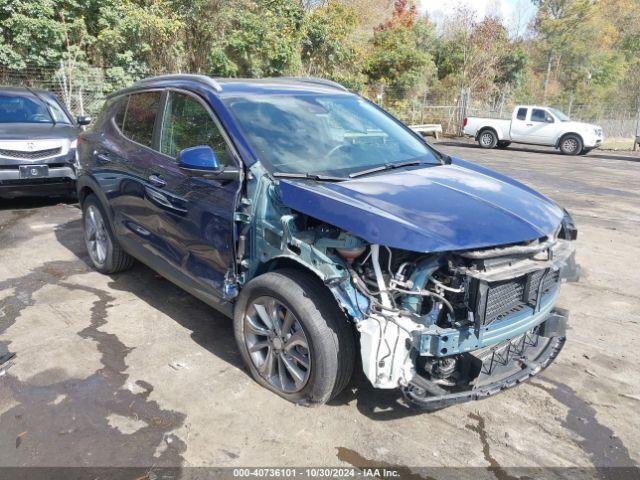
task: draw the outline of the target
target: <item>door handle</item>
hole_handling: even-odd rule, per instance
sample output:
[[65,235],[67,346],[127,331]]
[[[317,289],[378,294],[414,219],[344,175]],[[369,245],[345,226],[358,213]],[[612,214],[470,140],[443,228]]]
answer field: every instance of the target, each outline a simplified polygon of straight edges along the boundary
[[533,123],[527,123],[526,126],[530,126],[529,127],[533,126]]
[[96,155],[97,160],[101,163],[109,163],[111,162],[111,158],[107,155],[103,153],[100,153]]
[[148,178],[151,184],[152,184],[157,187],[161,188],[165,186],[166,186],[166,181],[159,176],[160,175],[153,174],[148,177]]

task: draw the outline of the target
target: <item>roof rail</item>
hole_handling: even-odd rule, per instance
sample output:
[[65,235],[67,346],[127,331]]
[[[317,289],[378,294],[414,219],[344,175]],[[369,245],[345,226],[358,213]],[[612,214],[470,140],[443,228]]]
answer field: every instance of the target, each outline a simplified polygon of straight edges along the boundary
[[168,74],[166,75],[161,75],[143,79],[135,83],[134,86],[142,85],[156,81],[169,80],[187,80],[199,82],[213,88],[217,92],[223,91],[219,82],[212,78],[204,75],[196,74]]
[[350,91],[346,87],[339,83],[334,81],[322,78],[312,77],[275,77],[287,80],[294,80],[302,82],[332,87],[344,91]]

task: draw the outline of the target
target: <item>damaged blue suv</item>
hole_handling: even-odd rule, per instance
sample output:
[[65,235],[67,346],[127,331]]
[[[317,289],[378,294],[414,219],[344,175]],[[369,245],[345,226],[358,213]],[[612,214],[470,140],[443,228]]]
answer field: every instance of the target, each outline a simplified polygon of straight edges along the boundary
[[569,214],[547,198],[516,181],[469,162],[443,155],[382,109],[333,82],[316,79],[217,80],[196,75],[171,75],[147,79],[111,96],[91,129],[80,136],[78,146],[81,164],[77,184],[89,257],[96,269],[108,275],[124,270],[137,258],[190,293],[233,318],[238,348],[255,381],[290,401],[309,405],[326,403],[347,386],[358,355],[367,379],[378,389],[400,389],[411,403],[431,409],[495,394],[541,371],[555,359],[564,344],[567,312],[554,308],[562,279],[575,279],[574,242],[578,233]]

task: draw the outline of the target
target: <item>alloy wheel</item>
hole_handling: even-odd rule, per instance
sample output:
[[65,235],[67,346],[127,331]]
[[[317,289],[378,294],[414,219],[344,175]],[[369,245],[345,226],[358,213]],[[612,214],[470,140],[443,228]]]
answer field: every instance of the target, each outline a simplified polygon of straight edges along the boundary
[[490,133],[483,133],[480,138],[480,140],[483,146],[490,146],[493,142],[493,135]]
[[576,139],[572,138],[568,138],[563,141],[562,149],[568,153],[572,153],[576,151],[578,147],[578,143]]
[[85,227],[84,229],[86,246],[91,259],[97,266],[102,266],[106,263],[108,244],[108,236],[104,220],[101,213],[94,205],[90,205],[87,209],[85,216]]
[[244,338],[251,360],[261,377],[265,379],[271,386],[280,391],[288,394],[297,392],[303,389],[307,382],[311,371],[311,357],[308,339],[301,324],[291,310],[278,300],[269,296],[261,296],[252,301],[249,305],[244,318]]

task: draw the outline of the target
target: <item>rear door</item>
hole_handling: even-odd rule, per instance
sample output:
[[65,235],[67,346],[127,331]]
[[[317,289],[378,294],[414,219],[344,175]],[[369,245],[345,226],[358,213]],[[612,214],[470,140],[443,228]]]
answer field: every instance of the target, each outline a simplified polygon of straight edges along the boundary
[[101,151],[97,152],[97,161],[107,166],[114,175],[110,179],[109,196],[114,218],[114,227],[121,240],[130,249],[145,257],[152,256],[162,249],[161,240],[157,234],[160,227],[159,220],[149,208],[147,197],[153,186],[150,180],[154,166],[160,154],[152,148],[157,135],[156,120],[161,108],[162,90],[153,90],[133,93],[124,98],[113,120],[117,134],[103,141]]
[[186,175],[178,167],[176,158],[182,149],[206,144],[213,149],[221,166],[239,166],[230,141],[206,101],[193,93],[180,90],[168,90],[166,94],[158,142],[158,148],[163,158],[155,164],[153,172],[164,184],[158,191],[164,197],[163,201],[151,195],[148,199],[161,222],[160,233],[172,254],[171,262],[180,273],[188,275],[194,283],[193,287],[208,292],[214,291],[219,296],[223,295],[225,274],[234,266],[234,237],[233,232],[236,195],[240,186],[240,179],[208,179]]

